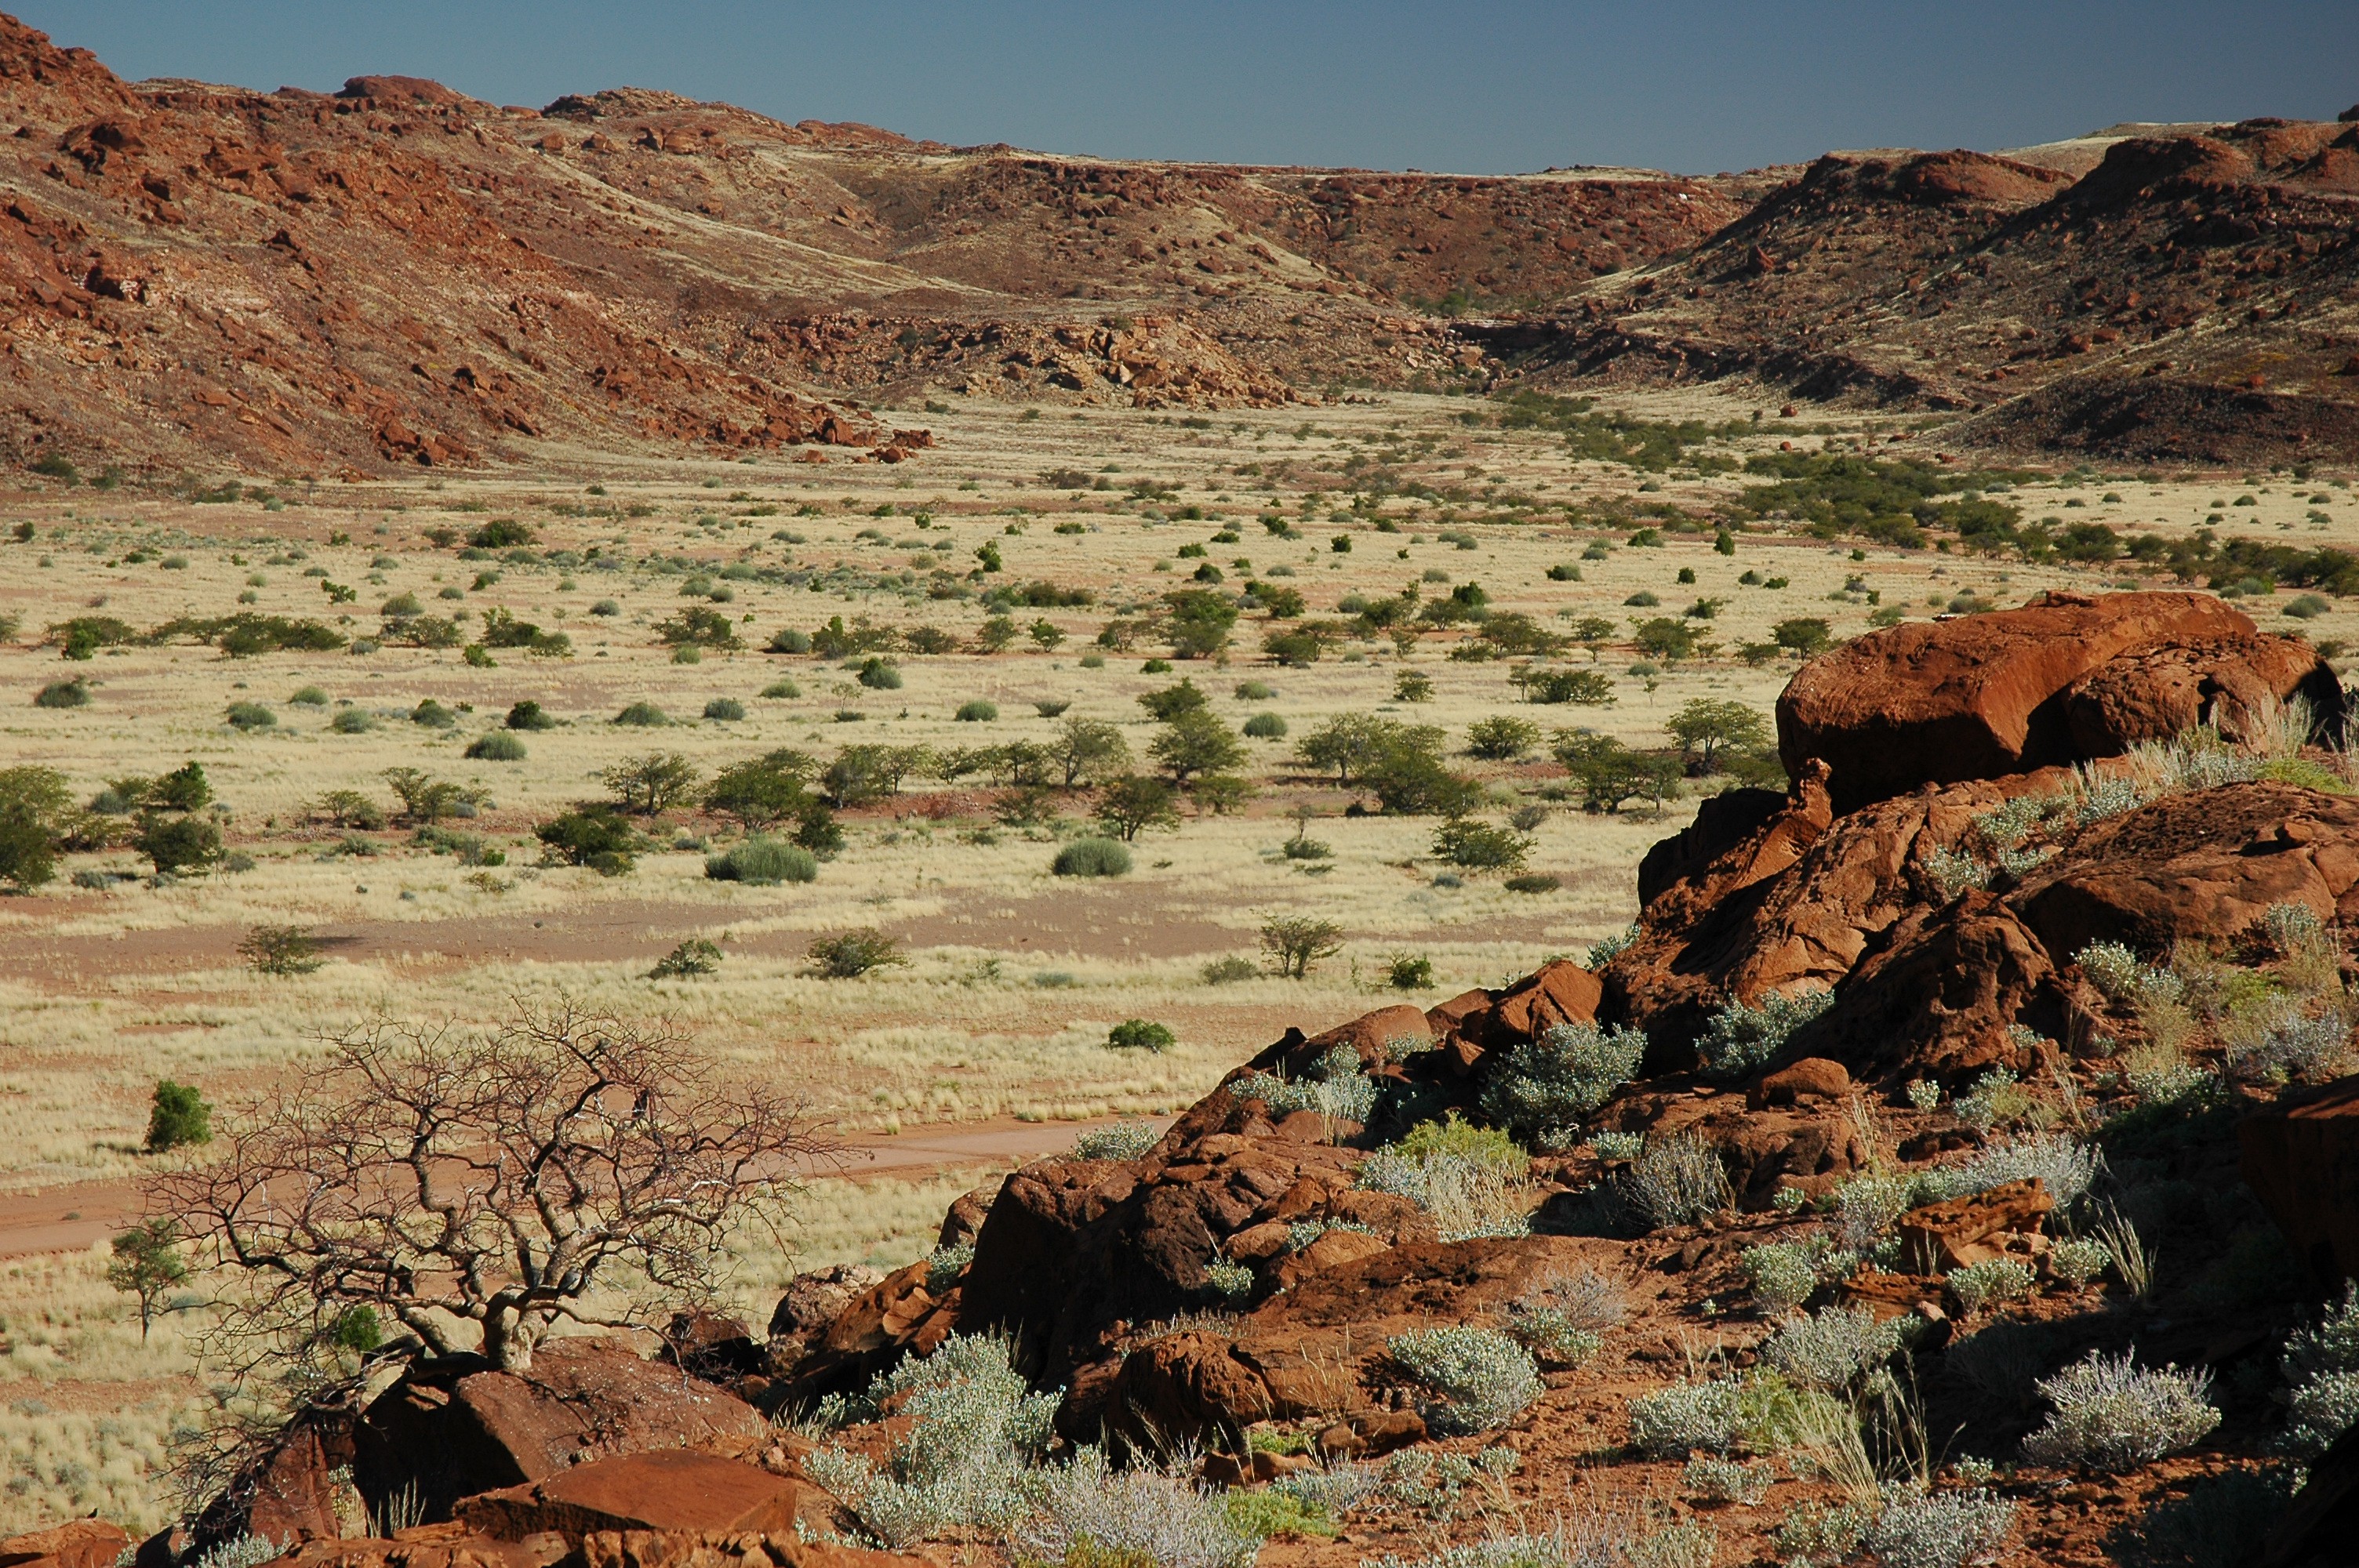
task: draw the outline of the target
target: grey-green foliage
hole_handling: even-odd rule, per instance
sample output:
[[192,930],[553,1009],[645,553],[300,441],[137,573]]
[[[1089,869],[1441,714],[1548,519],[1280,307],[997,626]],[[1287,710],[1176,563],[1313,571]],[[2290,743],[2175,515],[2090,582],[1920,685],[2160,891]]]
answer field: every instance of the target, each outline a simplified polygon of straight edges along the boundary
[[2047,1423],[2024,1441],[2024,1454],[2035,1463],[2123,1472],[2188,1446],[2212,1431],[2221,1413],[2208,1402],[2210,1372],[2136,1368],[2128,1352],[2113,1360],[2093,1350],[2087,1358],[2038,1383],[2039,1390],[2054,1407]]
[[2359,1421],[2359,1284],[2350,1284],[2340,1302],[2328,1306],[2316,1325],[2297,1330],[2288,1336],[2281,1368],[2289,1386],[2288,1423],[2282,1443],[2291,1453],[2307,1457],[2321,1454],[2344,1431]]
[[1725,1080],[1745,1076],[1768,1063],[1782,1048],[1794,1031],[1826,1010],[1832,1002],[1832,991],[1810,990],[1788,996],[1770,995],[1753,1007],[1733,999],[1710,1022],[1694,1044],[1708,1076]]
[[1635,923],[1623,930],[1601,939],[1590,946],[1585,957],[1585,967],[1593,970],[1603,968],[1614,957],[1635,944],[1639,935],[1639,926]]
[[1716,1457],[1700,1456],[1691,1458],[1683,1472],[1682,1489],[1688,1495],[1710,1503],[1732,1503],[1748,1507],[1760,1503],[1776,1479],[1774,1468],[1763,1461],[1748,1464]]
[[1630,1400],[1631,1444],[1641,1452],[1654,1457],[1678,1457],[1698,1450],[1723,1453],[1734,1446],[1742,1434],[1743,1403],[1741,1385],[1731,1378],[1674,1384]]
[[1249,1568],[1261,1542],[1234,1519],[1222,1497],[1179,1476],[1143,1465],[1114,1471],[1098,1447],[1084,1446],[1066,1464],[1038,1467],[1022,1477],[1022,1517],[1010,1532],[1021,1561],[1049,1563],[1154,1563],[1160,1568]]
[[1321,1056],[1300,1076],[1291,1080],[1256,1072],[1239,1081],[1232,1089],[1237,1099],[1259,1098],[1281,1115],[1306,1109],[1340,1119],[1366,1123],[1375,1108],[1379,1086],[1365,1074],[1359,1054],[1348,1045],[1337,1045]]
[[218,1543],[195,1559],[194,1568],[257,1568],[284,1555],[293,1542],[274,1541],[264,1535],[250,1532]]
[[1745,1249],[1739,1260],[1757,1304],[1767,1314],[1788,1313],[1802,1306],[1823,1281],[1839,1271],[1838,1256],[1825,1240],[1815,1238],[1802,1241],[1768,1243]]
[[1020,1486],[1025,1473],[1046,1452],[1059,1394],[1035,1394],[1011,1364],[1007,1341],[984,1335],[949,1338],[931,1357],[908,1358],[854,1399],[823,1400],[815,1419],[832,1426],[876,1417],[887,1401],[902,1396],[897,1412],[912,1419],[881,1465],[859,1453],[823,1444],[802,1461],[812,1479],[842,1501],[870,1535],[890,1546],[900,1547],[961,1527],[1005,1530],[1017,1523],[1028,1507]]
[[710,880],[734,881],[751,885],[766,886],[790,882],[810,882],[817,877],[818,860],[809,850],[758,835],[745,840],[722,852],[706,858],[705,875]]
[[2314,1080],[2332,1076],[2348,1059],[2351,1031],[2339,1011],[2332,1008],[2317,1015],[2309,1015],[2288,999],[2276,999],[2264,1014],[2256,1035],[2232,1043],[2226,1054],[2226,1065],[2239,1077],[2279,1083],[2287,1079]]
[[2121,943],[2104,942],[2089,944],[2074,954],[2074,960],[2093,984],[2111,1000],[2132,1005],[2149,1000],[2176,1001],[2183,992],[2183,985],[2177,974],[2144,964],[2133,950]]
[[1480,1095],[1484,1114],[1522,1139],[1549,1134],[1558,1142],[1571,1141],[1565,1131],[1596,1110],[1617,1087],[1636,1076],[1648,1043],[1643,1031],[1618,1026],[1603,1029],[1593,1023],[1554,1025],[1538,1038],[1514,1044],[1489,1075]]
[[1759,1346],[1761,1358],[1794,1383],[1835,1393],[1861,1388],[1882,1370],[1921,1323],[1908,1314],[1880,1322],[1867,1307],[1837,1307],[1789,1320]]
[[2075,1287],[2084,1285],[2103,1273],[2110,1260],[2111,1252],[2103,1241],[2086,1238],[2075,1238],[2057,1242],[2050,1249],[2049,1267],[2058,1278]]
[[1867,1503],[1849,1500],[1837,1504],[1800,1504],[1782,1522],[1773,1537],[1781,1560],[1791,1564],[1837,1563],[1853,1556],[1876,1512]]
[[2017,1505],[1981,1487],[1949,1489],[1930,1493],[1898,1484],[1887,1486],[1875,1522],[1866,1530],[1865,1542],[1884,1568],[1961,1568],[1994,1558],[2003,1546],[2014,1520]]
[[1386,1345],[1390,1358],[1406,1375],[1430,1391],[1433,1397],[1422,1410],[1429,1425],[1441,1432],[1477,1432],[1501,1426],[1545,1391],[1531,1355],[1510,1336],[1495,1330],[1455,1325],[1391,1337]]
[[2028,1295],[2037,1277],[2027,1264],[2014,1259],[1997,1258],[1979,1261],[1950,1271],[1945,1277],[1948,1286],[1968,1314],[1978,1311],[1985,1304],[2020,1300]]
[[1143,1155],[1161,1140],[1163,1130],[1151,1123],[1143,1121],[1126,1121],[1111,1126],[1085,1130],[1076,1139],[1075,1155],[1083,1160],[1134,1160]]

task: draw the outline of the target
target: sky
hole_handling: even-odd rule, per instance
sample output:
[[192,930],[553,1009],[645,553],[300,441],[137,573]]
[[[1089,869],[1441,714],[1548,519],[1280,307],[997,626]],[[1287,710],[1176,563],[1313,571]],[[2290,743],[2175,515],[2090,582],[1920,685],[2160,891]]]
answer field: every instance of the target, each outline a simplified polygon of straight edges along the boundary
[[1773,0],[1358,0],[1357,4],[1135,3],[792,4],[771,0],[0,0],[60,44],[88,47],[125,77],[177,76],[266,89],[284,84],[331,92],[353,73],[424,75],[490,102],[540,106],[564,93],[629,84],[734,103],[784,119],[859,120],[921,138],[1111,157],[1497,173],[1588,164],[1708,173],[1805,159],[1827,149],[1885,146],[2003,148],[2071,136],[2119,122],[2332,117],[2359,100],[2359,5],[2350,0],[2148,0],[2136,4]]

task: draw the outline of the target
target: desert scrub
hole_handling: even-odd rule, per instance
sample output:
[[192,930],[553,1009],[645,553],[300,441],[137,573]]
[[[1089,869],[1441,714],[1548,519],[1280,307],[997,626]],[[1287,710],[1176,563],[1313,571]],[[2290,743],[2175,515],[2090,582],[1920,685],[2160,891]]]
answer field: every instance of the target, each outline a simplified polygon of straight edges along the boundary
[[1357,1183],[1364,1188],[1405,1195],[1433,1217],[1442,1240],[1527,1234],[1530,1217],[1521,1180],[1529,1159],[1496,1130],[1471,1128],[1452,1116],[1446,1123],[1424,1123],[1398,1143],[1376,1150],[1361,1165]]
[[1430,1392],[1432,1400],[1420,1402],[1420,1411],[1433,1429],[1446,1433],[1479,1432],[1502,1426],[1545,1391],[1531,1355],[1510,1336],[1493,1330],[1457,1325],[1395,1336],[1386,1341],[1387,1355],[1401,1373]]
[[1113,1126],[1084,1130],[1077,1138],[1074,1153],[1077,1158],[1088,1160],[1129,1161],[1143,1156],[1161,1141],[1163,1130],[1151,1123],[1141,1121],[1128,1121]]
[[74,708],[88,706],[91,701],[90,688],[85,678],[77,676],[46,683],[37,693],[33,700],[37,708],[54,709]]
[[1076,840],[1060,848],[1051,862],[1051,874],[1060,877],[1117,877],[1128,874],[1132,868],[1132,856],[1128,847],[1116,840],[1102,838],[1088,838]]
[[908,959],[900,953],[897,940],[871,927],[812,940],[806,954],[819,978],[836,979],[856,978],[882,967],[908,965]]
[[2184,987],[2175,973],[2144,964],[2133,950],[2122,944],[2107,942],[2089,944],[2074,955],[2074,960],[2093,984],[2111,1000],[2133,1006],[2155,998],[2174,1001],[2179,1000]]
[[237,701],[228,705],[225,710],[225,720],[231,727],[243,730],[275,727],[277,721],[275,713],[264,704],[249,701]]
[[1593,970],[1603,968],[1622,952],[1635,944],[1639,935],[1639,927],[1634,924],[1622,931],[1600,939],[1590,946],[1585,956],[1584,966]]
[[1622,1323],[1627,1312],[1627,1292],[1619,1281],[1584,1267],[1568,1275],[1552,1275],[1508,1304],[1504,1314],[1506,1330],[1549,1365],[1578,1366],[1594,1355],[1603,1344],[1603,1331]]
[[1921,1323],[1908,1314],[1880,1323],[1867,1307],[1830,1307],[1811,1315],[1796,1317],[1786,1324],[1759,1346],[1760,1358],[1799,1386],[1839,1393],[1858,1390],[1881,1373]]
[[1558,1024],[1538,1038],[1516,1044],[1488,1076],[1482,1092],[1482,1108],[1489,1118],[1524,1139],[1545,1135],[1551,1143],[1562,1147],[1577,1141],[1577,1125],[1637,1072],[1647,1044],[1644,1032],[1615,1026],[1603,1030],[1593,1024]]
[[1003,1531],[1016,1526],[1032,1509],[1022,1482],[1048,1447],[1058,1395],[1035,1394],[1010,1363],[1008,1344],[1000,1338],[951,1336],[930,1357],[912,1357],[874,1380],[860,1397],[824,1400],[814,1415],[815,1423],[832,1427],[875,1418],[890,1400],[909,1422],[880,1465],[862,1454],[822,1444],[802,1460],[812,1479],[842,1500],[870,1536],[896,1549],[962,1526]]
[[1653,1228],[1690,1224],[1729,1205],[1734,1199],[1720,1154],[1712,1146],[1690,1132],[1651,1141],[1616,1179],[1616,1196]]
[[816,880],[818,860],[809,850],[766,837],[753,837],[707,858],[704,875],[710,880],[736,881],[756,886],[772,886],[788,882],[807,883]]
[[1826,1010],[1832,1002],[1832,991],[1810,990],[1788,996],[1770,995],[1753,1007],[1733,998],[1711,1021],[1694,1044],[1708,1076],[1725,1081],[1745,1076],[1767,1064],[1781,1050],[1794,1031]]
[[2339,1012],[2331,1010],[2313,1015],[2306,1013],[2288,998],[2272,999],[2256,1015],[2223,1030],[2227,1041],[2225,1065],[2234,1076],[2262,1082],[2318,1081],[2344,1070],[2349,1061],[2350,1028]]
[[2288,1336],[2281,1368],[2288,1386],[2288,1427],[2281,1442],[2288,1451],[2306,1459],[2322,1453],[2344,1431],[2359,1422],[2359,1284],[2348,1284],[2340,1302],[2328,1306],[2316,1325],[2297,1330]]
[[741,720],[746,717],[746,709],[741,700],[726,697],[716,697],[707,702],[702,710],[704,719],[726,722]]
[[1776,1478],[1774,1468],[1765,1462],[1746,1464],[1716,1457],[1698,1456],[1690,1460],[1682,1474],[1682,1491],[1707,1503],[1755,1506],[1764,1499]]
[[2002,1258],[1984,1260],[1950,1271],[1945,1277],[1945,1282],[1967,1314],[1976,1313],[1987,1305],[2020,1300],[2027,1296],[2036,1279],[2033,1271],[2027,1265],[2015,1260]]
[[1927,1493],[1908,1486],[1887,1486],[1875,1521],[1865,1532],[1864,1542],[1885,1568],[1962,1568],[1994,1560],[2002,1549],[2014,1519],[2017,1505],[1978,1487]]
[[617,726],[631,727],[663,727],[670,722],[662,708],[652,702],[642,700],[630,703],[621,709],[610,722]]
[[1251,1513],[1233,1506],[1232,1498],[1201,1488],[1186,1478],[1143,1465],[1114,1471],[1100,1449],[1085,1445],[1065,1465],[1038,1467],[1019,1477],[1023,1515],[1009,1533],[1021,1562],[1088,1568],[1249,1568],[1261,1542]]
[[1632,1447],[1655,1458],[1679,1457],[1698,1450],[1723,1453],[1738,1445],[1744,1411],[1741,1385],[1735,1379],[1723,1379],[1676,1383],[1629,1401]]
[[338,710],[330,720],[329,727],[332,731],[341,734],[355,734],[366,732],[375,728],[375,719],[368,711],[358,708],[345,708]]
[[648,979],[680,979],[699,977],[717,971],[724,956],[719,946],[709,939],[690,937],[678,945],[650,969]]
[[1237,1099],[1261,1099],[1277,1116],[1308,1109],[1327,1117],[1365,1124],[1373,1113],[1377,1100],[1377,1084],[1364,1073],[1358,1053],[1349,1046],[1335,1046],[1310,1064],[1302,1076],[1292,1080],[1257,1072],[1243,1076],[1231,1088]]
[[2073,1288],[2083,1287],[2102,1274],[2110,1261],[2111,1250],[2101,1240],[2076,1238],[2057,1242],[2049,1251],[2049,1269],[2056,1278]]
[[2054,1408],[2046,1424],[2025,1439],[2022,1452],[2032,1463],[2122,1472],[2191,1445],[2219,1422],[2221,1413],[2208,1402],[2209,1372],[2136,1368],[2127,1352],[2115,1360],[2093,1350],[2087,1358],[2037,1384]]
[[1746,1249],[1740,1257],[1740,1268],[1745,1275],[1756,1302],[1765,1314],[1781,1314],[1800,1308],[1816,1291],[1828,1272],[1832,1249],[1826,1242],[1815,1238],[1808,1241],[1775,1242]]

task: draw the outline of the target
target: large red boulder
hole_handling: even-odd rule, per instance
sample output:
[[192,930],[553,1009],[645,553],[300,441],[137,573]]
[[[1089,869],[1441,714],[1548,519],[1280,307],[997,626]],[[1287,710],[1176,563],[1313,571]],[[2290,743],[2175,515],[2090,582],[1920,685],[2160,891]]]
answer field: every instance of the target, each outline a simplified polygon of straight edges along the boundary
[[[2258,634],[2253,621],[2211,595],[2192,593],[2083,594],[2051,591],[2022,609],[1934,622],[1906,623],[1863,636],[1803,666],[1780,697],[1777,709],[1780,755],[1792,777],[1813,757],[1829,763],[1834,806],[1842,812],[1930,784],[1993,777],[2082,760],[2090,753],[2076,748],[2066,693],[2115,660],[2173,646],[2252,644]],[[2083,700],[2084,712],[2125,716],[2169,707],[2108,687],[2109,696]],[[2277,669],[2274,652],[2253,665],[2256,681],[2262,665]],[[2102,741],[2117,752],[2119,735]]]
[[2028,872],[2008,901],[2053,953],[2066,958],[2092,941],[2123,942],[2147,954],[2164,953],[2178,937],[2222,940],[2245,932],[2276,903],[2299,903],[2325,919],[2359,919],[2359,797],[2331,795],[2288,784],[2257,780],[2172,795],[2093,825],[2062,852]]
[[460,1498],[544,1478],[580,1463],[611,1454],[690,1447],[738,1453],[766,1439],[769,1429],[762,1414],[737,1398],[669,1366],[647,1361],[620,1338],[586,1337],[547,1341],[538,1348],[528,1373],[498,1372],[469,1357],[417,1366],[369,1405],[353,1433],[353,1477],[373,1509],[413,1488],[429,1521],[446,1519]]
[[2062,696],[2071,750],[2086,758],[2120,755],[2139,742],[2165,740],[2201,724],[2212,724],[2232,741],[2247,739],[2254,719],[2267,712],[2272,703],[2297,697],[2308,705],[2321,731],[2332,737],[2344,710],[2344,698],[2335,672],[2309,644],[2296,638],[2257,633],[2252,636],[2162,646],[2123,654],[2070,685]]
[[2241,1169],[2245,1179],[2289,1242],[2293,1252],[2322,1287],[2359,1276],[2359,1075],[2292,1093],[2241,1119],[2237,1126]]

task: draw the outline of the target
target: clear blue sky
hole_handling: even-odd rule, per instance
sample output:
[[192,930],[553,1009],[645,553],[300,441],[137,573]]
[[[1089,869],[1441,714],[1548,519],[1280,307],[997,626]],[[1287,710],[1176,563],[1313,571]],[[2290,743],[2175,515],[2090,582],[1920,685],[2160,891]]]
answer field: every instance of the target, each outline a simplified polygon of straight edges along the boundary
[[560,94],[628,83],[730,102],[783,118],[858,119],[920,137],[1111,156],[1497,172],[1591,162],[1706,172],[1805,158],[1828,148],[1891,146],[2000,147],[2068,136],[2118,121],[2332,116],[2359,99],[2359,5],[2351,0],[2148,0],[2145,4],[1664,0],[1606,4],[1360,0],[1360,4],[1082,3],[807,5],[771,0],[0,0],[61,43],[89,47],[125,77],[175,75],[265,88],[286,84],[328,90],[364,71],[429,76],[483,99],[538,106]]

